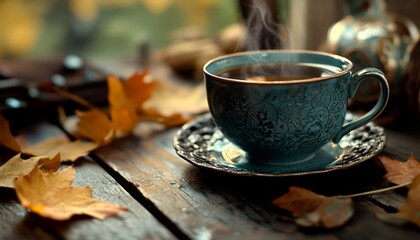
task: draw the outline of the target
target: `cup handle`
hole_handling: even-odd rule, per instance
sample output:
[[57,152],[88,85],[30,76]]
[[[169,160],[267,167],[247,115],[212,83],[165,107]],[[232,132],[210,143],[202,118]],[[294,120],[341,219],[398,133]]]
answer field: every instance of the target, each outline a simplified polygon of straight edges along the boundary
[[354,120],[343,125],[339,132],[334,136],[332,140],[334,143],[338,143],[344,135],[354,129],[366,124],[370,121],[376,118],[385,108],[389,98],[389,86],[383,72],[375,68],[366,68],[356,72],[350,80],[348,96],[349,99],[353,97],[358,89],[359,85],[363,80],[370,79],[374,79],[378,81],[380,85],[380,93],[379,98],[377,102],[373,108],[368,112],[360,117]]

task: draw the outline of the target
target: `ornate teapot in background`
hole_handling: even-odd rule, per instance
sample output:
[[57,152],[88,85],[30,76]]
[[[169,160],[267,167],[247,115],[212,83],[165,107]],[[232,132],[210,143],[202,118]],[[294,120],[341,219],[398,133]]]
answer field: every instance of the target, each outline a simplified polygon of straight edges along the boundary
[[[406,101],[405,96],[404,89],[407,79],[407,70],[412,49],[417,42],[419,35],[417,27],[409,20],[401,16],[394,15],[387,13],[385,0],[346,0],[348,9],[350,14],[330,27],[325,43],[321,47],[323,51],[334,53],[344,56],[352,60],[355,64],[355,71],[365,67],[375,67],[381,69],[385,74],[388,80],[391,90],[391,100],[387,109],[388,116],[393,116],[400,110],[402,101]],[[357,110],[369,109],[369,107],[377,98],[379,90],[377,85],[368,81],[359,88],[360,94],[350,105],[350,109]]]

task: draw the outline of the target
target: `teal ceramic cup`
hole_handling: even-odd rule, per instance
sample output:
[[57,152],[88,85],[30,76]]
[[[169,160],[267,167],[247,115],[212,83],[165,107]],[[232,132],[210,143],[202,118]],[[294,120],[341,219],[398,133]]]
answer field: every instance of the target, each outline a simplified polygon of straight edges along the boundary
[[[373,68],[366,68],[353,74],[353,63],[344,57],[315,51],[300,51],[268,50],[264,51],[245,52],[226,55],[211,60],[203,67],[209,108],[214,121],[218,128],[229,141],[246,152],[249,161],[265,164],[295,164],[312,158],[325,144],[338,143],[343,136],[352,130],[366,124],[376,118],[385,107],[389,97],[389,87],[384,75],[380,70]],[[347,103],[355,94],[360,82],[365,81],[378,81],[380,88],[380,95],[376,104],[369,112],[357,119],[344,124],[347,108]]]

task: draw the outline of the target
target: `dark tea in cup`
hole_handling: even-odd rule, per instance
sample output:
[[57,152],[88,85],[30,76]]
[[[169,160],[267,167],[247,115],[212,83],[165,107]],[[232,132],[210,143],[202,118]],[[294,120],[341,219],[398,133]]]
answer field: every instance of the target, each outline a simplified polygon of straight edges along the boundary
[[322,64],[314,64],[292,63],[254,63],[241,66],[233,67],[229,69],[224,70],[216,75],[223,77],[233,79],[253,80],[258,81],[282,81],[299,80],[316,78],[329,76],[339,72],[339,69],[334,67]]

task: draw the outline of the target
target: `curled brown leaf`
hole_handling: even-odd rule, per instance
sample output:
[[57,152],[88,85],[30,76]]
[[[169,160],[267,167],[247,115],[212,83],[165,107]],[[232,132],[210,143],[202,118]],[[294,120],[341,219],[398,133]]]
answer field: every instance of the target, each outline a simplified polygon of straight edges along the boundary
[[387,172],[384,178],[391,182],[399,185],[401,184],[410,183],[416,176],[420,174],[420,161],[416,160],[413,154],[410,154],[406,161],[402,161],[395,159],[393,159],[383,155],[379,155],[376,157],[383,166]]
[[289,192],[274,200],[273,204],[278,207],[290,211],[293,216],[296,217],[296,224],[307,227],[314,227],[335,228],[343,225],[352,217],[354,212],[353,203],[351,199],[345,199],[337,197],[328,197],[320,195],[306,189],[297,187],[290,187]]
[[408,193],[406,202],[402,206],[397,213],[385,214],[378,214],[378,217],[382,220],[389,222],[398,224],[399,225],[405,223],[410,222],[414,224],[418,227],[420,227],[420,175],[417,175],[412,182]]

